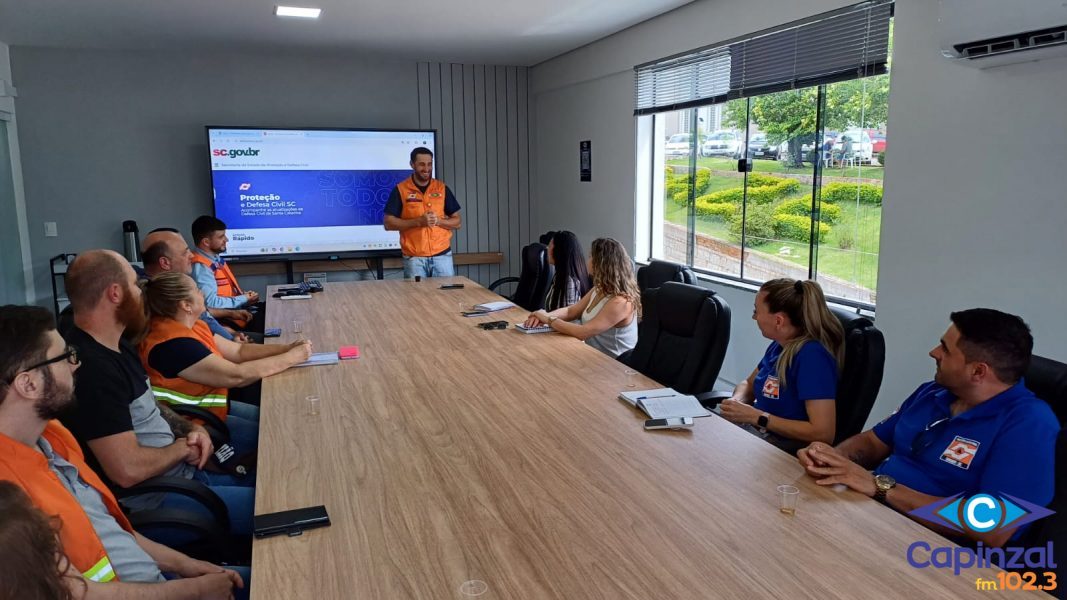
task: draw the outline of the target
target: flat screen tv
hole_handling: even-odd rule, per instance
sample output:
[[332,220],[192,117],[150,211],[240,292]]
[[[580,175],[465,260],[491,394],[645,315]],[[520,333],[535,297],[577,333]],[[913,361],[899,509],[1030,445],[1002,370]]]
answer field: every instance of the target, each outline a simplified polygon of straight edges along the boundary
[[277,257],[299,255],[385,256],[399,254],[399,234],[383,228],[384,206],[394,186],[410,174],[410,151],[420,146],[435,150],[435,131],[427,130],[297,129],[208,126],[207,135],[215,216],[226,223],[229,240],[226,256],[230,258]]

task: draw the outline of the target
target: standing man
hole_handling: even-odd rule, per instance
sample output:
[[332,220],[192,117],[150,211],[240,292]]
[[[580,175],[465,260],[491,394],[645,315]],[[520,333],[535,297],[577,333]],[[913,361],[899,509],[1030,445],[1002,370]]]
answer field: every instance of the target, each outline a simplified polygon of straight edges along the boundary
[[[192,223],[191,232],[195,246],[193,256],[192,276],[204,295],[207,308],[238,309],[244,308],[254,310],[263,308],[259,303],[259,294],[254,291],[243,292],[240,287],[234,274],[221,256],[227,249],[226,223],[210,215],[202,215]],[[240,329],[263,333],[264,310],[259,310],[250,322],[239,320],[232,321]]]
[[400,232],[401,245],[405,279],[416,276],[429,277],[449,277],[454,275],[450,245],[453,231],[461,228],[460,206],[452,192],[442,181],[432,178],[433,166],[433,153],[428,148],[418,147],[411,151],[410,162],[413,172],[411,177],[400,182],[393,191],[385,207],[384,226],[386,230]]

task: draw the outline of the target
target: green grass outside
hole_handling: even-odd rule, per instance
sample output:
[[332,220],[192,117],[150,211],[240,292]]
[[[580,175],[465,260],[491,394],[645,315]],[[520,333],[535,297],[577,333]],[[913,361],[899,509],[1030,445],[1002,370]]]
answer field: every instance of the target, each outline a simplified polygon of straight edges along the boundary
[[[855,203],[841,204],[842,212],[840,221],[832,225],[827,240],[819,245],[817,269],[819,273],[833,276],[873,290],[877,282],[878,253],[880,230],[881,207]],[[809,244],[788,240],[749,240],[749,247],[754,250],[807,267],[809,260]],[[697,216],[696,221],[697,232],[719,240],[730,241],[728,224],[723,219]],[[686,227],[687,223],[687,209],[668,199],[664,203],[664,216],[666,221]],[[710,192],[739,186],[740,179],[713,176]],[[780,253],[785,246],[791,250],[789,254]],[[810,197],[804,194],[797,194],[789,198]],[[851,247],[841,248],[842,244],[847,245],[851,239]]]
[[[857,177],[867,179],[883,179],[884,168],[880,166],[861,165],[855,167],[845,168],[828,168],[823,170],[823,177]],[[753,171],[764,173],[813,175],[813,166],[806,162],[803,168],[795,168],[776,160],[765,160],[755,159],[753,163]],[[724,157],[697,157],[697,167],[706,167],[716,171],[736,171],[737,165],[736,160]],[[666,161],[667,166],[688,166],[689,162],[686,158]]]

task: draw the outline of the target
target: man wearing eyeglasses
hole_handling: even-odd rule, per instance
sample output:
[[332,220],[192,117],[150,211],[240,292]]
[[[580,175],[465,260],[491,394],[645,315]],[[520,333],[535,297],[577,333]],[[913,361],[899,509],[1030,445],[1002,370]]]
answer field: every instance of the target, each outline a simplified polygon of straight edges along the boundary
[[[976,309],[951,313],[951,325],[930,354],[936,364],[935,380],[921,385],[893,414],[870,430],[851,437],[834,448],[817,442],[798,452],[799,461],[820,485],[843,484],[905,513],[959,493],[969,497],[980,492],[1006,494],[1044,507],[1051,501],[1054,489],[1054,456],[1059,424],[1051,408],[1026,388],[1021,380],[1030,363],[1033,341],[1028,327],[1019,317],[990,309]],[[988,546],[1001,546],[1013,537],[1016,529],[999,529],[986,533],[968,533],[969,537]],[[947,536],[957,535],[946,529],[937,529]]]
[[[73,403],[74,374],[80,364],[76,349],[66,345],[56,330],[51,314],[41,307],[0,306],[0,478],[18,484],[45,514],[57,516],[62,524],[56,528],[69,564],[78,573],[65,572],[79,592],[84,579],[84,598],[232,598],[234,586],[244,588],[243,579],[236,571],[194,559],[144,537],[135,532],[110,491],[86,463],[76,440],[55,418]],[[181,580],[165,581],[162,571],[179,575]]]

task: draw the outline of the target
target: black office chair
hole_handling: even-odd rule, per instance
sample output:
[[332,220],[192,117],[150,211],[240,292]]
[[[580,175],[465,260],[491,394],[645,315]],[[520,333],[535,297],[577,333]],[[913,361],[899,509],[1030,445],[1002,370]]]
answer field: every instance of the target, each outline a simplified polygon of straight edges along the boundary
[[698,286],[669,281],[660,286],[644,290],[642,294],[643,318],[639,325],[637,346],[620,361],[669,387],[686,394],[699,394],[712,389],[720,371],[729,341],[731,319],[728,303],[711,290]]
[[639,268],[637,272],[637,279],[639,288],[642,292],[648,289],[657,288],[669,281],[673,281],[693,285],[697,285],[697,279],[692,270],[683,265],[667,261],[654,260],[649,264]]
[[884,336],[868,318],[840,308],[831,308],[831,312],[840,320],[845,334],[845,359],[839,375],[836,402],[836,429],[835,444],[861,432],[877,397],[884,373],[885,347]]
[[[1054,496],[1048,507],[1054,514],[1033,523],[1013,546],[1034,547],[1045,547],[1050,541],[1055,549],[1067,547],[1067,429],[1062,429],[1057,439],[1055,463],[1056,479]],[[1033,356],[1028,370],[1024,378],[1025,385],[1037,396],[1049,404],[1062,426],[1067,422],[1067,364],[1039,356]],[[1063,599],[1067,597],[1067,587],[1060,585],[1052,592],[1055,597]],[[1061,566],[1052,570],[1061,582],[1067,574]],[[1065,564],[1062,560],[1056,564]]]
[[520,276],[501,278],[491,283],[488,288],[491,292],[505,283],[517,283],[515,290],[508,300],[523,308],[532,312],[544,308],[545,297],[554,273],[554,268],[548,263],[547,248],[544,244],[532,243],[522,249],[522,257]]

